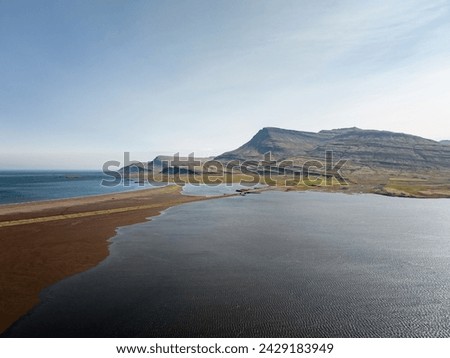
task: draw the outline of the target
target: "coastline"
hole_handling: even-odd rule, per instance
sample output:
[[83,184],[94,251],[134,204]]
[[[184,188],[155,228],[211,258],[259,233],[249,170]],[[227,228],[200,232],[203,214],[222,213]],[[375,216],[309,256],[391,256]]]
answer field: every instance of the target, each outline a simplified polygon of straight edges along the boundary
[[38,303],[41,290],[63,279],[94,267],[109,255],[108,240],[114,236],[117,228],[142,222],[171,207],[185,203],[215,198],[183,195],[179,186],[168,186],[167,187],[93,196],[18,204],[8,204],[0,206],[0,334]]
[[[163,211],[171,207],[186,203],[278,189],[270,186],[264,188],[219,196],[201,196],[185,195],[181,193],[181,187],[177,185],[170,185],[160,188],[155,188],[109,194],[24,203],[0,205],[0,334],[38,303],[41,290],[65,278],[93,268],[109,255],[109,239],[114,236],[118,227],[136,224],[158,215]],[[311,187],[313,188],[277,188],[283,191],[315,191],[348,194],[374,194],[401,197],[406,196],[367,190],[354,190],[336,190],[337,188]]]

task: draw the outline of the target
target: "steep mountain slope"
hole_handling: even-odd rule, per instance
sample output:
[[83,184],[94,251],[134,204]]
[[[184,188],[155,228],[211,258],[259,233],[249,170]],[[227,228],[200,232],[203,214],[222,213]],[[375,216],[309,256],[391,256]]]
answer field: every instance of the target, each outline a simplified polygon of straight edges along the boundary
[[301,158],[324,159],[327,150],[332,150],[336,159],[347,159],[354,165],[360,165],[374,168],[415,170],[430,169],[450,169],[450,146],[443,143],[407,134],[384,131],[366,130],[355,128],[350,128],[331,130],[325,130],[318,133],[306,132],[273,128],[263,128],[247,143],[235,150],[220,155],[215,159],[223,161],[234,160],[262,159],[263,154],[270,151],[276,160]]

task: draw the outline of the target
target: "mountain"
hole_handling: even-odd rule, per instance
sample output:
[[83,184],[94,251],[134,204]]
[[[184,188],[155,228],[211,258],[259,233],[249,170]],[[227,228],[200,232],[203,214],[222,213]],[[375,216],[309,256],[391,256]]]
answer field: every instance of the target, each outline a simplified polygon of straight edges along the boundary
[[450,148],[448,144],[408,134],[383,131],[361,129],[356,127],[330,130],[323,130],[317,133],[282,129],[278,128],[268,127],[262,129],[249,141],[240,147],[232,151],[224,153],[215,158],[220,161],[239,160],[261,160],[264,154],[270,151],[274,159],[278,160],[289,159],[298,159],[303,161],[309,159],[324,160],[326,151],[332,150],[335,160],[346,159],[354,166],[366,166],[374,169],[407,170],[450,169]]
[[446,145],[450,145],[450,140],[441,140],[440,143]]
[[[158,155],[152,161],[144,162],[135,162],[129,165],[123,167],[119,170],[123,173],[130,174],[134,174],[140,171],[148,171],[158,173],[168,174],[181,173],[187,174],[191,173],[184,168],[180,168],[176,167],[170,165],[174,159],[174,156]],[[199,158],[195,156],[195,160],[202,163],[208,160],[212,160],[213,157],[204,158],[204,157]],[[185,162],[190,159],[187,157],[179,157],[178,159]]]

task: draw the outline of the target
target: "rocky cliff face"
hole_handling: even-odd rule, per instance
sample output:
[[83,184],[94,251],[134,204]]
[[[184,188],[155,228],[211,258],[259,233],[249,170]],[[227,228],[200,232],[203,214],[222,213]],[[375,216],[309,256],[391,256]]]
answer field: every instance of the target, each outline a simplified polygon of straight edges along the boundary
[[450,169],[450,147],[448,143],[435,141],[407,134],[372,130],[364,130],[357,128],[351,128],[321,131],[317,133],[288,130],[276,128],[263,128],[247,143],[235,150],[219,155],[216,159],[224,161],[235,160],[261,159],[264,153],[270,151],[276,160],[301,158],[324,159],[326,150],[333,150],[335,159],[347,159],[354,165],[362,165],[375,168],[415,170],[416,169]]

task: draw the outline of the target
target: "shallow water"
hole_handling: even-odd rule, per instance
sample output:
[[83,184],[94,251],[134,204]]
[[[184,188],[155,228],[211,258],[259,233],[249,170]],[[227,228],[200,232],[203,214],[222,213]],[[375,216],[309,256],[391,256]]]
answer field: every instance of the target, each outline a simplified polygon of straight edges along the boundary
[[232,194],[236,194],[236,190],[240,189],[244,189],[261,188],[265,186],[259,184],[257,185],[243,185],[236,183],[232,183],[228,184],[213,185],[201,184],[197,185],[191,184],[187,184],[183,185],[182,190],[183,195],[206,196],[218,196]]
[[4,336],[92,337],[450,337],[450,200],[405,199],[366,195],[267,192],[262,194],[197,202],[172,208],[152,221],[119,229],[110,246],[111,255],[94,269],[67,279],[43,291],[41,295],[42,303],[15,324]]

